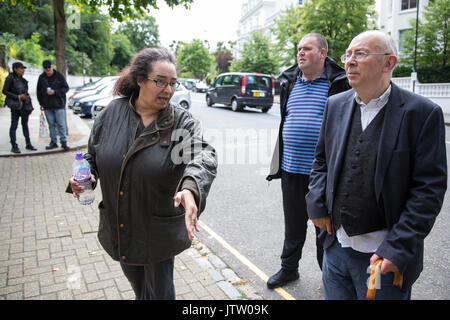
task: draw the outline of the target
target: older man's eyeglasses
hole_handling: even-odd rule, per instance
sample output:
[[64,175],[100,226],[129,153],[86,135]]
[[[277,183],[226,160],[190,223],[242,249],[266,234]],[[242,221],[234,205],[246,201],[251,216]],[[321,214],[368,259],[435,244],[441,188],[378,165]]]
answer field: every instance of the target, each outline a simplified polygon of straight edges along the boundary
[[155,82],[156,86],[160,88],[165,88],[168,86],[169,86],[174,89],[178,87],[181,84],[177,81],[172,81],[168,82],[163,80],[155,79],[151,77],[147,76],[149,77],[146,78],[154,82]]
[[382,55],[386,56],[387,55],[392,55],[389,53],[369,53],[361,51],[358,51],[354,52],[349,52],[342,55],[341,58],[342,63],[346,63],[353,56],[355,61],[362,61],[366,59],[369,55]]

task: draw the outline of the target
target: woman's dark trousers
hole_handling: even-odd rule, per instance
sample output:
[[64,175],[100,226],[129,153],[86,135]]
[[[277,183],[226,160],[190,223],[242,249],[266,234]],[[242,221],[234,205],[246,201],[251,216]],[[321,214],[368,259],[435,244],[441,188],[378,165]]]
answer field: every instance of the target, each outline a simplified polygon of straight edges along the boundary
[[132,287],[136,297],[136,300],[175,300],[175,290],[173,278],[174,266],[174,257],[151,265],[140,265],[140,266],[125,264],[121,262],[120,264],[125,275],[129,281]]
[[23,134],[25,138],[26,144],[27,146],[32,144],[31,143],[29,133],[28,122],[29,114],[27,111],[23,110],[11,110],[11,123],[9,135],[10,135],[10,142],[13,147],[17,146],[16,139],[16,131],[18,127],[19,120],[21,117],[21,122]]

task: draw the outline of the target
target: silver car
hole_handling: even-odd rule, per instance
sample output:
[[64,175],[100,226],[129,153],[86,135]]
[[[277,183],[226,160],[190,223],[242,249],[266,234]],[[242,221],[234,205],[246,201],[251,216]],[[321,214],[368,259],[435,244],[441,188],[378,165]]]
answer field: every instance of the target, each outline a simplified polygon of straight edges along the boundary
[[[191,96],[190,91],[185,88],[181,83],[177,88],[171,100],[172,104],[177,104],[186,109],[189,109],[191,105]],[[110,96],[112,97],[107,97],[97,101],[93,103],[92,109],[92,113],[94,118],[98,116],[99,113],[104,110],[113,99],[119,98],[119,96]]]
[[186,109],[189,109],[191,105],[191,96],[190,91],[185,88],[181,83],[176,89],[176,90],[172,98],[171,97],[171,102],[174,104],[178,104],[182,107]]

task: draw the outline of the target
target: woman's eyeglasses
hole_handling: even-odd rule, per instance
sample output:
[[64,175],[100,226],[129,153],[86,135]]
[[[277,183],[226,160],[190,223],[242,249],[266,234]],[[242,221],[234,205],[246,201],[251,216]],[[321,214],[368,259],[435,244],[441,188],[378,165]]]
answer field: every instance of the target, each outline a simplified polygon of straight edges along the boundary
[[173,81],[167,82],[163,80],[155,79],[151,77],[147,76],[149,77],[146,78],[154,82],[155,82],[156,86],[160,88],[165,88],[168,86],[169,86],[174,89],[178,87],[181,84],[177,81]]

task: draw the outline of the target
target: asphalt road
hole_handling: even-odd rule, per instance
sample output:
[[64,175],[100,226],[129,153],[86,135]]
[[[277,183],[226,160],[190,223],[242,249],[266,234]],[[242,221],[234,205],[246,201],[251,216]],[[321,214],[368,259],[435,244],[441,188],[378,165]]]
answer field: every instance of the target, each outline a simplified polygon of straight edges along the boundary
[[[277,104],[266,114],[253,109],[246,109],[242,112],[234,112],[222,105],[206,106],[204,94],[192,93],[192,103],[191,111],[202,123],[205,136],[218,152],[219,163],[218,174],[209,195],[206,208],[200,220],[206,227],[201,229],[197,236],[245,281],[249,281],[263,298],[279,300],[291,297],[298,300],[323,299],[323,291],[320,270],[316,261],[315,253],[314,230],[310,221],[308,234],[299,268],[300,279],[284,287],[282,291],[269,290],[262,279],[278,271],[280,267],[280,255],[282,247],[284,230],[280,183],[277,179],[269,183],[265,181],[280,118]],[[450,299],[450,288],[449,273],[450,257],[449,253],[450,241],[447,231],[450,226],[450,205],[447,195],[443,208],[437,219],[433,229],[425,241],[424,270],[412,290],[412,299],[418,300],[429,299],[433,300]],[[450,131],[447,127],[447,155],[450,147]]]

